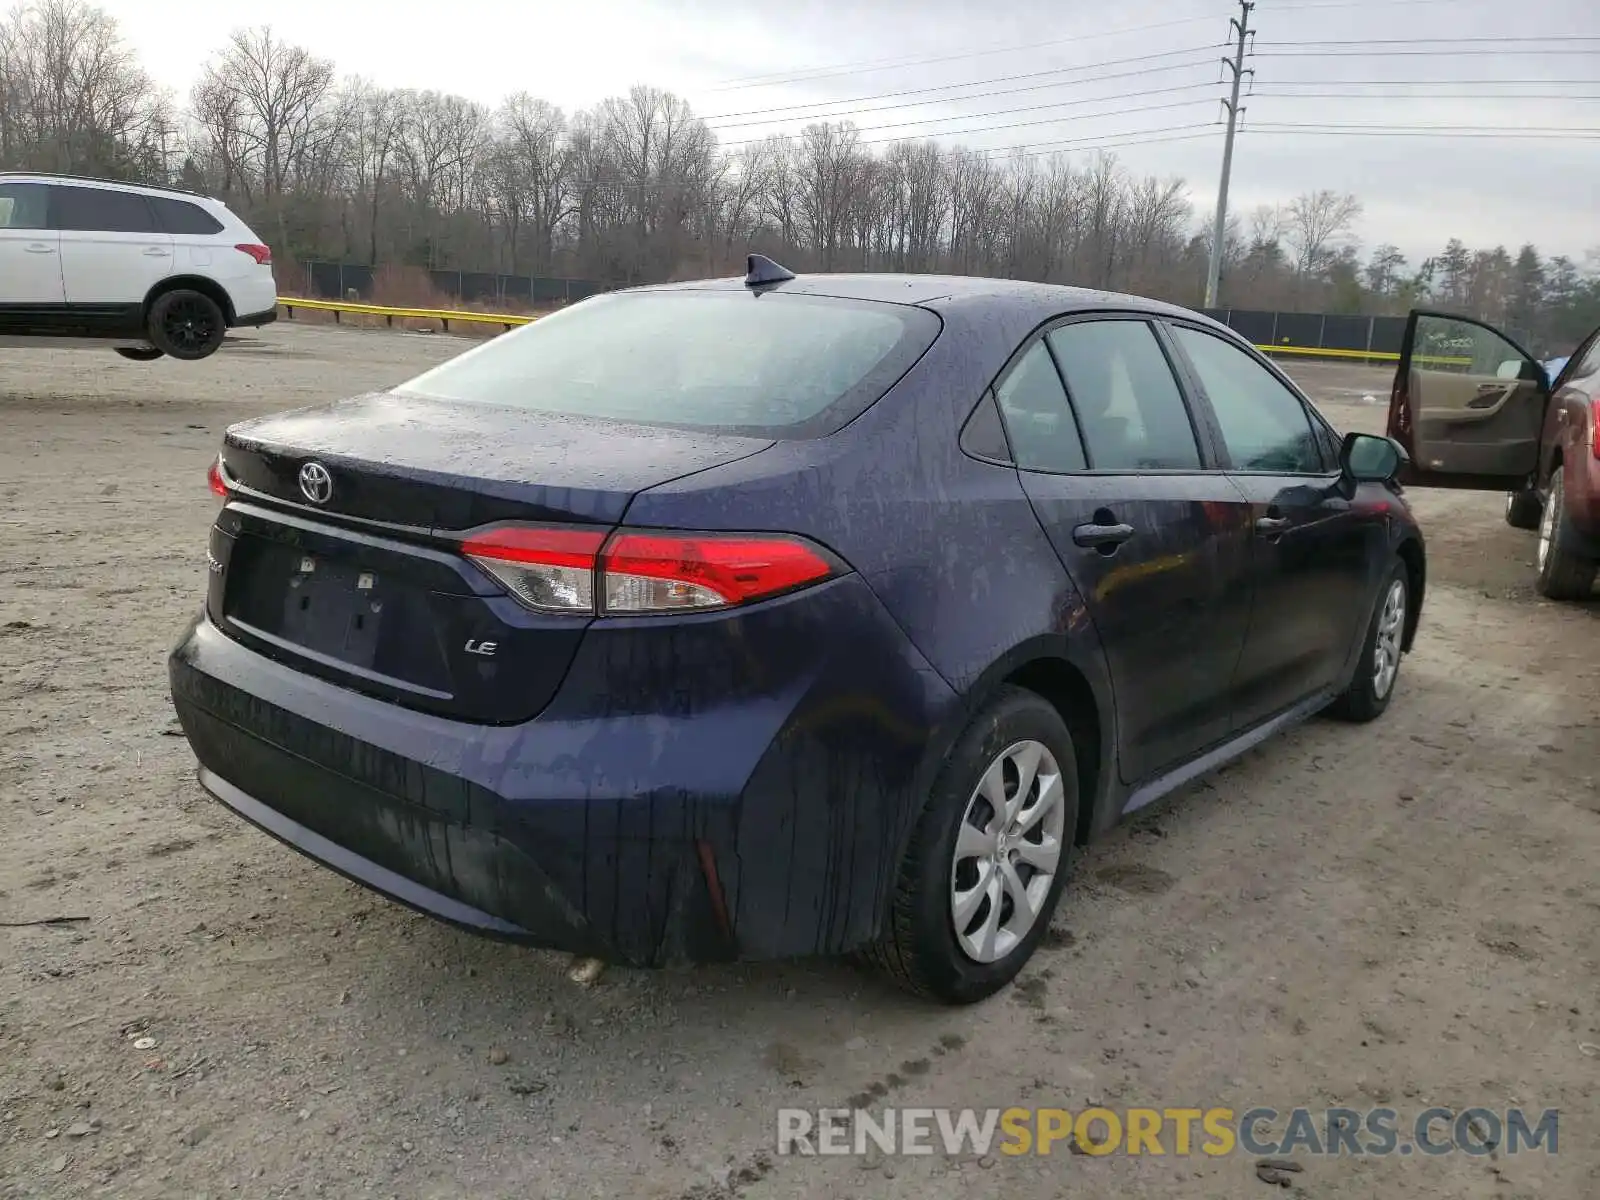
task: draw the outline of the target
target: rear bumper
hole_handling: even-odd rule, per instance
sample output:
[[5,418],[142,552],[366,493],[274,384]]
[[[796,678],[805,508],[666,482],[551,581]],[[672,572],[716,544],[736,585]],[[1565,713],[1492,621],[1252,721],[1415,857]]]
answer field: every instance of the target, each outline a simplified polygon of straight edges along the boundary
[[270,309],[254,313],[237,316],[231,325],[234,327],[260,327],[276,322],[279,318],[279,313],[275,306]]
[[[484,934],[641,965],[841,953],[875,936],[906,838],[928,784],[928,751],[958,707],[953,693],[912,649],[859,578],[850,577],[742,615],[690,621],[672,630],[598,621],[586,636],[560,693],[540,717],[519,726],[477,726],[407,710],[299,673],[233,641],[202,616],[192,624],[168,663],[175,708],[201,766],[200,782],[223,804],[297,850],[413,908]],[[639,712],[625,689],[639,688]]]

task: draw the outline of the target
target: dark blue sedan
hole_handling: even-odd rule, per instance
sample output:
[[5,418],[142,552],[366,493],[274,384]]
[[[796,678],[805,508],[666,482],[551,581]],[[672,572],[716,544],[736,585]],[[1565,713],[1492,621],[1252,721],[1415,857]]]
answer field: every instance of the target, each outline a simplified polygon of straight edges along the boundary
[[290,846],[403,903],[478,932],[633,964],[858,953],[919,992],[955,1004],[989,996],[1016,975],[1045,935],[1076,845],[1268,736],[1325,709],[1361,721],[1383,713],[1417,628],[1425,577],[1423,540],[1395,481],[1404,453],[1389,438],[1335,434],[1293,384],[1232,332],[1190,311],[1126,296],[998,280],[880,275],[798,277],[755,257],[748,278],[652,287],[590,299],[464,354],[393,390],[233,426],[210,476],[222,505],[210,535],[207,601],[169,661],[173,701],[212,796]]

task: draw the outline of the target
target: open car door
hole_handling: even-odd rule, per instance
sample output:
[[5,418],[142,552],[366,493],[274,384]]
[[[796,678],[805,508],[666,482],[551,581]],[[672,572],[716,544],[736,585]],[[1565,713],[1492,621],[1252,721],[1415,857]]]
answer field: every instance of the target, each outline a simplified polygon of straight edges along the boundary
[[1400,475],[1401,482],[1437,487],[1516,491],[1535,476],[1549,387],[1542,365],[1509,336],[1469,317],[1414,309],[1410,314],[1390,402],[1387,432],[1405,447],[1410,459]]

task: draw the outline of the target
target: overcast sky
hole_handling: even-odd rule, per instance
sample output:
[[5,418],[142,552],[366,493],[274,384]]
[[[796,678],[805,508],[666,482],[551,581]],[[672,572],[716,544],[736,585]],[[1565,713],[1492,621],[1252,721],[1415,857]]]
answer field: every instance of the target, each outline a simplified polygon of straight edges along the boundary
[[[230,26],[270,15],[274,31],[381,85],[456,92],[491,106],[511,91],[526,90],[571,111],[644,81],[686,97],[728,144],[847,113],[868,141],[930,134],[980,150],[1069,148],[1081,160],[1104,144],[1137,172],[1186,178],[1199,213],[1213,208],[1222,144],[1220,58],[1236,6],[1224,0],[1124,0],[1116,6],[1076,0],[477,0],[453,5],[415,0],[277,0],[262,10],[229,5],[206,21],[172,21],[170,0],[96,0],[117,18],[151,74],[183,96]],[[1600,243],[1600,0],[1261,0],[1253,14],[1256,71],[1236,155],[1230,210],[1240,213],[1322,187],[1357,193],[1366,206],[1358,232],[1363,248],[1394,241],[1416,263],[1454,235],[1475,246],[1535,244],[1577,258]],[[1515,136],[1405,136],[1273,129],[1305,124],[1380,130],[1446,125],[1459,133],[1519,129]],[[1534,137],[1535,130],[1583,130],[1585,138]]]

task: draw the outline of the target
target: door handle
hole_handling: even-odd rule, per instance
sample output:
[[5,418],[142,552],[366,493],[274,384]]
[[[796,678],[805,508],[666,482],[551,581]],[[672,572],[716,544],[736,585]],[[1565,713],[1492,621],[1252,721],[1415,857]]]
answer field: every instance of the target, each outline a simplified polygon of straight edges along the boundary
[[26,248],[26,252],[38,254],[47,254],[55,252],[55,248],[49,245],[41,243],[31,243]]
[[1466,407],[1470,409],[1482,409],[1492,407],[1504,397],[1508,390],[1505,384],[1486,384],[1478,385],[1475,397],[1468,402]]
[[1116,547],[1132,538],[1136,532],[1132,526],[1123,523],[1111,524],[1091,524],[1080,525],[1074,528],[1072,534],[1074,543],[1080,547],[1102,549]]
[[154,256],[166,257],[170,255],[171,251],[158,247],[150,247],[145,249],[144,254],[148,256],[156,257]]
[[1264,516],[1256,520],[1255,527],[1258,533],[1269,535],[1279,533],[1288,528],[1291,523],[1289,519],[1284,517],[1278,517]]

